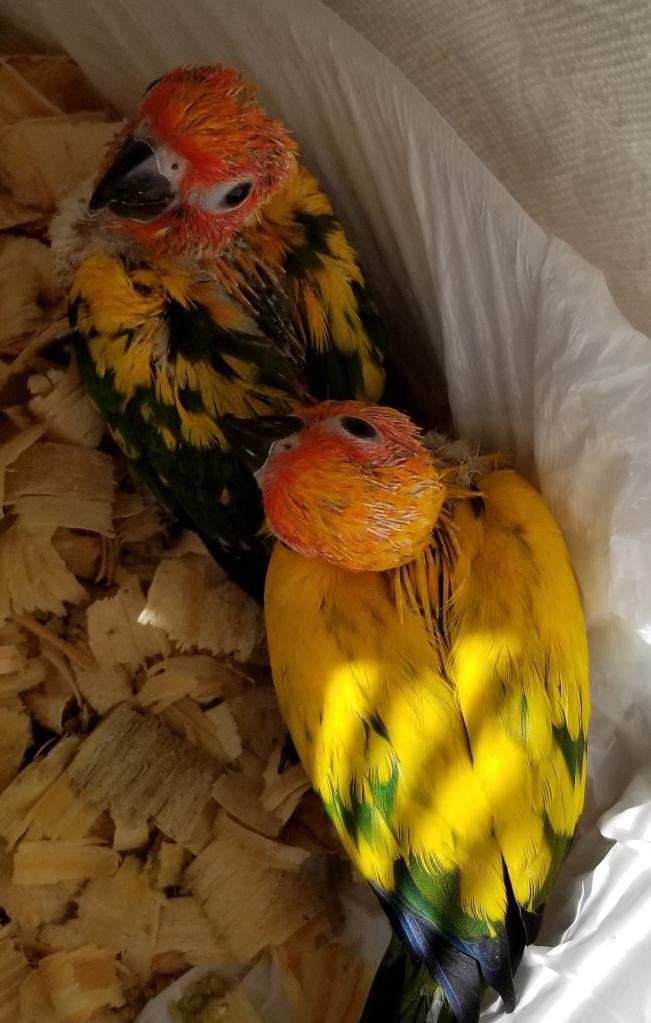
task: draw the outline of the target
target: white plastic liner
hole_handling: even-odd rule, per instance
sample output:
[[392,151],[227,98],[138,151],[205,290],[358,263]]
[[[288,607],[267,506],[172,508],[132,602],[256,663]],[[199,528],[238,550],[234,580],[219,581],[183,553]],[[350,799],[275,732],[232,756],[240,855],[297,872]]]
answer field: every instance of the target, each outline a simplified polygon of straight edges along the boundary
[[[315,0],[29,0],[0,0],[0,12],[67,48],[108,98],[126,112],[146,84],[177,63],[225,61],[245,69],[263,88],[264,99],[292,126],[312,167],[320,174],[359,248],[366,270],[402,343],[404,363],[434,409],[439,408],[440,366],[447,380],[455,428],[460,433],[513,454],[520,469],[538,483],[565,532],[584,595],[591,635],[593,715],[588,806],[580,834],[550,903],[539,945],[527,951],[517,979],[520,1001],[512,1023],[651,1023],[651,342],[632,328],[614,305],[601,274],[531,221],[418,91],[364,39]],[[481,1018],[492,1023],[505,1017],[496,1005]]]

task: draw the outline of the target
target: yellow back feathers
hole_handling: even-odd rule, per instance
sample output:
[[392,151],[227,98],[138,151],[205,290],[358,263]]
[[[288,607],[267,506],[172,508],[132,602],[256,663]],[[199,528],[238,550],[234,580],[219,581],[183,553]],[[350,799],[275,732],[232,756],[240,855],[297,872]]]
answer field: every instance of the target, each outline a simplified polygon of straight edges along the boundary
[[[492,983],[509,1004],[513,989],[508,978],[542,908],[577,825],[584,801],[589,703],[587,642],[578,592],[561,533],[537,492],[515,472],[478,459],[470,487],[466,465],[454,478],[449,462],[434,457],[414,463],[412,454],[384,436],[385,456],[383,485],[387,526],[384,538],[357,505],[338,509],[343,551],[337,556],[315,557],[315,524],[299,514],[294,523],[293,551],[279,544],[272,555],[265,600],[270,657],[280,703],[298,752],[354,863],[380,894],[401,937],[443,987],[460,1020],[476,1020],[481,983]],[[335,503],[340,489],[329,444],[317,438],[311,419],[342,422],[349,415],[382,430],[374,409],[343,406],[309,413],[307,428],[285,449],[276,449],[259,478],[264,492],[287,460]],[[398,573],[383,571],[388,557],[376,556],[382,545],[394,552],[394,523],[403,521],[420,471],[424,488],[434,487],[430,500],[429,545]],[[354,516],[359,548],[369,547],[367,571],[359,571],[357,553],[349,563],[348,517]],[[438,963],[441,952],[459,959],[459,981],[446,988]],[[374,473],[371,436],[356,443],[370,445],[365,457],[346,462],[348,474]],[[304,440],[310,454],[303,469],[296,453]]]

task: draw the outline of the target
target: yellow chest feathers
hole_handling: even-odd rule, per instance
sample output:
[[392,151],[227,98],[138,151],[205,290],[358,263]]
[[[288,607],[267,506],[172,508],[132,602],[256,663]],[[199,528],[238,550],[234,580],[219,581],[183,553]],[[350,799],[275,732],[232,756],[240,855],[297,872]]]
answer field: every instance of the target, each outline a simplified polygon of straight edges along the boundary
[[[198,447],[224,442],[217,420],[226,413],[242,416],[263,414],[289,408],[288,396],[268,382],[261,381],[258,366],[253,361],[225,351],[201,351],[201,336],[192,337],[192,311],[201,308],[201,316],[223,332],[238,332],[251,339],[261,334],[254,321],[214,280],[197,280],[181,268],[160,265],[128,271],[121,261],[107,254],[96,254],[87,258],[77,271],[70,299],[77,309],[77,329],[86,342],[96,373],[102,378],[109,376],[114,390],[123,397],[125,405],[144,389],[152,398],[140,406],[143,417],[151,416],[156,403],[176,409],[180,426],[175,435],[168,427],[162,432],[169,447],[175,447],[179,438]],[[189,314],[184,335],[175,338],[169,312],[173,303]]]

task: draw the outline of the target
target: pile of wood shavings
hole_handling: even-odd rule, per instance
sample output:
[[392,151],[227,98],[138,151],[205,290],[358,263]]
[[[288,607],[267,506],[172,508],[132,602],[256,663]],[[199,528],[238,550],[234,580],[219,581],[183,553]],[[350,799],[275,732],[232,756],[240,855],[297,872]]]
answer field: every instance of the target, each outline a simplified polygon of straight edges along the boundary
[[187,1023],[261,1023],[265,998],[281,1023],[356,1023],[370,982],[370,968],[345,941],[335,891],[348,870],[300,766],[277,773],[283,731],[265,658],[261,613],[213,564],[196,538],[186,534],[174,543],[161,511],[131,483],[118,454],[111,448],[63,341],[65,304],[54,278],[46,228],[59,198],[94,170],[117,123],[68,58],[28,54],[0,59],[0,512],[0,941],[0,1023],[69,1023],[134,1021],[147,1002],[192,967],[200,967],[198,986],[179,992],[168,1017]]

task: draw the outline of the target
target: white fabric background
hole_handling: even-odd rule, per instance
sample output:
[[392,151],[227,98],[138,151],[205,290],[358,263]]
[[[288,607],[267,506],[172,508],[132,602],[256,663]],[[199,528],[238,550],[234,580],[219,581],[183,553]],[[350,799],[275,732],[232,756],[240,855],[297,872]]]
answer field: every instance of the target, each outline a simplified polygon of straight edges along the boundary
[[[53,38],[72,53],[103,92],[122,109],[128,109],[144,85],[178,62],[223,60],[244,67],[262,86],[265,99],[289,122],[333,196],[398,333],[405,363],[427,392],[437,389],[437,365],[445,369],[456,430],[489,446],[513,452],[519,467],[536,479],[564,529],[583,590],[590,627],[594,699],[589,801],[581,833],[552,899],[540,944],[527,952],[517,980],[521,998],[513,1023],[651,1023],[651,428],[651,348],[616,309],[601,274],[531,221],[423,96],[377,50],[316,0],[139,0],[0,0],[0,13]],[[608,171],[588,155],[602,117],[589,95],[569,82],[561,91],[562,107],[584,135],[585,168],[575,154],[572,173],[605,180]],[[630,24],[602,2],[600,47],[606,64],[631,35]],[[502,64],[532,52],[535,21],[503,33]],[[521,179],[555,202],[554,174],[565,174],[560,148],[548,174],[532,159],[533,178],[521,167]],[[538,96],[535,107],[539,130],[551,139],[558,129],[559,105]],[[484,92],[485,116],[507,123],[497,71]],[[559,11],[557,46],[566,45],[568,2],[545,3],[550,29]],[[487,52],[468,37],[464,74],[478,76]],[[576,33],[576,62],[600,50],[588,29]],[[505,23],[506,0],[479,4],[488,25]],[[469,4],[433,4],[451,31]],[[617,91],[623,134],[636,99]],[[543,3],[508,1],[509,10],[543,11]],[[621,286],[639,290],[634,275],[624,271]],[[487,1009],[486,1022],[502,1019],[500,1008]],[[522,82],[530,73],[528,60],[520,60]],[[615,6],[622,12],[641,6],[623,1]],[[402,0],[406,18],[414,13],[411,0]],[[631,246],[643,236],[630,224]],[[499,63],[498,30],[490,38]],[[544,58],[554,67],[551,46]]]
[[651,332],[651,6],[647,0],[361,0],[325,0],[328,4],[401,68],[533,218],[565,240],[604,271],[620,307],[638,328]]

